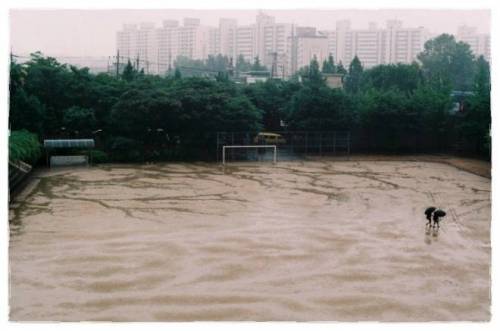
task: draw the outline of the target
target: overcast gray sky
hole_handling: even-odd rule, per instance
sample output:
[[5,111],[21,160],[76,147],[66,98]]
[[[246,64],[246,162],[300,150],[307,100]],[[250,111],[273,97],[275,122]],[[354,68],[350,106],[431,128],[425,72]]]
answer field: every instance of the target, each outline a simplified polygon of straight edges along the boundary
[[[115,53],[115,35],[124,23],[155,22],[158,27],[163,19],[176,19],[180,20],[184,17],[199,17],[203,25],[217,26],[219,17],[237,18],[239,25],[254,23],[257,10],[149,10],[121,10],[10,10],[10,29],[12,51],[17,54],[25,54],[39,50],[48,55],[85,56],[107,56]],[[302,10],[264,10],[265,13],[275,16],[277,22],[290,23],[316,27],[320,29],[335,29],[336,20],[350,19],[353,28],[366,28],[369,22],[376,22],[383,27],[386,20],[396,18],[403,21],[404,26],[411,27],[425,26],[433,33],[455,33],[458,26],[464,24],[477,27],[480,33],[490,33],[490,10],[408,10]]]

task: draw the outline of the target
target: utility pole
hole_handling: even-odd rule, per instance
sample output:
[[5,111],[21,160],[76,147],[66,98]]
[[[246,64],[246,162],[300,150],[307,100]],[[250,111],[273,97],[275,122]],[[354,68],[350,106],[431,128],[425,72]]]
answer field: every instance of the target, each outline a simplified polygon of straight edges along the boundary
[[228,74],[229,78],[233,78],[234,69],[233,64],[233,59],[234,58],[230,57],[229,62]]
[[169,75],[171,74],[172,68],[172,56],[171,49],[169,49],[168,60],[168,67]]
[[275,78],[277,75],[277,52],[273,52],[272,55],[272,61],[271,74],[271,78]]
[[119,50],[117,50],[117,54],[116,69],[116,77],[119,77],[119,63],[120,59]]

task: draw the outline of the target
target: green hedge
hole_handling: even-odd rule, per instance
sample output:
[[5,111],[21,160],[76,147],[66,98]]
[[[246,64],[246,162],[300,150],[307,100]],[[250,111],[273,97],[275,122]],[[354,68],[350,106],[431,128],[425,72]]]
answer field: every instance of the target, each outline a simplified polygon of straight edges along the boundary
[[108,154],[100,150],[93,150],[89,153],[91,153],[92,162],[97,164],[98,163],[105,163],[109,161],[109,159]]
[[31,133],[25,130],[19,131],[11,131],[9,139],[9,161],[23,161],[32,165],[36,163],[40,157],[42,153],[41,149],[41,145],[36,134]]

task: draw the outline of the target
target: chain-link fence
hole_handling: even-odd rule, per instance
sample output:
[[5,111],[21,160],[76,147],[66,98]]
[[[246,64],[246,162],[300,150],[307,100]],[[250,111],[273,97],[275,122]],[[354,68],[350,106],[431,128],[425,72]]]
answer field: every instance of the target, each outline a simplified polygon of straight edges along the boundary
[[[218,132],[216,139],[216,161],[222,160],[222,152],[223,146],[246,145],[250,146],[255,145],[277,145],[277,160],[286,160],[299,159],[306,155],[327,155],[350,154],[351,148],[351,135],[349,131],[284,131],[270,133],[260,132]],[[226,151],[226,160],[266,160],[272,158],[271,152],[264,149],[250,148]]]

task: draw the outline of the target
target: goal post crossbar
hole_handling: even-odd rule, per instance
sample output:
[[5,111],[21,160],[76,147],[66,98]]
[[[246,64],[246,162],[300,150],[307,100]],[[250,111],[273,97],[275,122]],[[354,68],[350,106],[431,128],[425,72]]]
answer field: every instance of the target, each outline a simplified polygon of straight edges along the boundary
[[226,155],[225,151],[227,149],[236,148],[234,149],[241,148],[272,148],[273,150],[273,163],[276,163],[277,159],[277,150],[276,145],[224,145],[222,149],[222,162],[224,166],[226,162],[225,154]]

